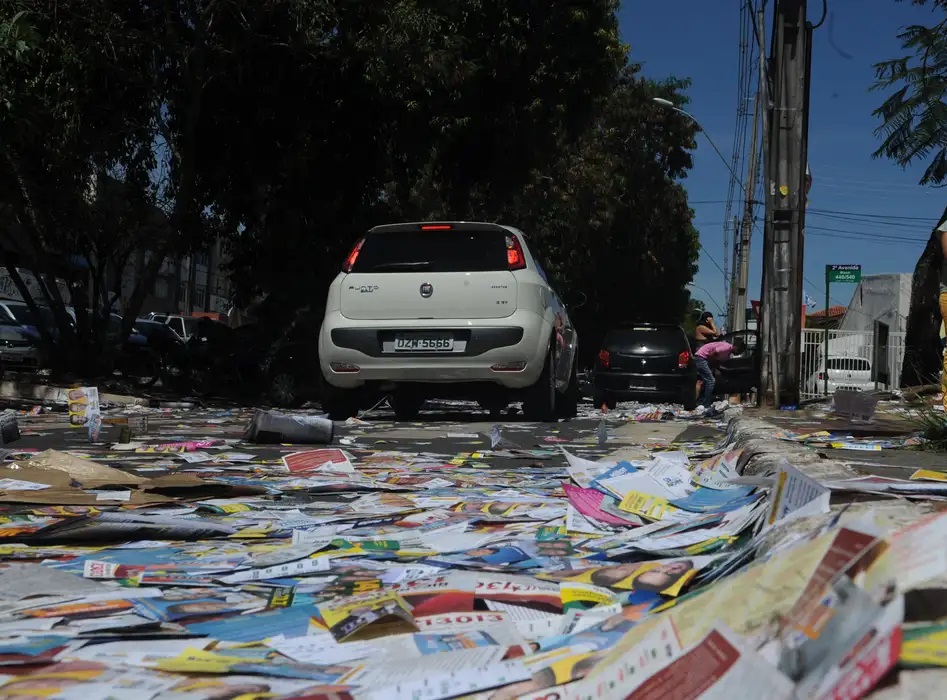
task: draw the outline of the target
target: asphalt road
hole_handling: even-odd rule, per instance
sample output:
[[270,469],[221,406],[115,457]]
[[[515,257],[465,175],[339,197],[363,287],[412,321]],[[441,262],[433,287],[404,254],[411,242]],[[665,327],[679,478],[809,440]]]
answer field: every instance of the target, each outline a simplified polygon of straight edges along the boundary
[[[559,447],[592,459],[607,455],[646,459],[651,451],[673,449],[687,442],[694,451],[719,440],[724,433],[716,426],[691,420],[666,420],[651,422],[629,420],[626,406],[604,416],[589,404],[581,405],[578,419],[546,424],[528,422],[519,414],[508,414],[494,422],[474,404],[445,402],[429,404],[417,422],[398,422],[390,410],[376,409],[347,424],[338,423],[333,444],[363,456],[382,451],[408,454],[431,453],[473,461],[485,467],[523,466],[530,464],[563,466],[564,460]],[[140,415],[148,417],[148,433],[134,436],[133,442],[166,443],[212,437],[239,442],[253,414],[253,407],[232,408],[174,409],[134,411],[113,410],[105,412],[105,417],[131,416],[133,425]],[[5,447],[17,450],[71,450],[89,453],[106,462],[114,454],[108,447],[120,440],[120,427],[104,425],[98,444],[90,444],[86,430],[69,427],[64,413],[47,413],[39,416],[19,415],[21,439]],[[275,460],[295,448],[289,445],[260,445],[242,442],[233,447],[263,460]],[[491,451],[491,433],[495,425],[500,425],[501,445]],[[608,439],[604,445],[599,444],[599,425],[604,419]],[[134,470],[134,461],[122,460],[112,466]]]

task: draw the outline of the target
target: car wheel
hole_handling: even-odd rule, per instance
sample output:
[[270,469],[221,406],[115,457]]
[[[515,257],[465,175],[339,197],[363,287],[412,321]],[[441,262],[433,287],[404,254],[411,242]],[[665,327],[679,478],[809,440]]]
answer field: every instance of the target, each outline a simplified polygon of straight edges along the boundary
[[556,412],[559,418],[575,418],[578,414],[578,404],[580,396],[576,366],[573,362],[569,383],[564,394],[556,397]]
[[593,404],[595,408],[600,409],[604,405],[609,410],[614,410],[617,404],[616,399],[605,394],[597,394],[593,396]]
[[696,389],[696,383],[692,386],[685,386],[683,393],[681,402],[684,410],[691,411],[697,408],[698,400]]
[[210,396],[214,390],[214,382],[211,376],[211,371],[207,370],[196,370],[192,373],[191,380],[191,392],[196,396],[204,398]]
[[299,387],[299,383],[296,377],[293,373],[286,371],[274,373],[270,380],[268,394],[270,399],[275,406],[283,408],[297,408],[304,403]]
[[553,356],[554,348],[550,343],[542,371],[536,383],[527,389],[523,404],[524,413],[528,420],[546,422],[555,420],[556,404],[556,396],[554,362]]
[[396,392],[389,399],[397,420],[402,421],[412,421],[416,420],[424,403],[424,399],[421,397],[401,392]]
[[330,420],[335,421],[344,421],[356,416],[359,410],[358,395],[353,392],[348,392],[343,390],[333,389],[328,395],[324,395],[322,403],[323,410],[327,413]]

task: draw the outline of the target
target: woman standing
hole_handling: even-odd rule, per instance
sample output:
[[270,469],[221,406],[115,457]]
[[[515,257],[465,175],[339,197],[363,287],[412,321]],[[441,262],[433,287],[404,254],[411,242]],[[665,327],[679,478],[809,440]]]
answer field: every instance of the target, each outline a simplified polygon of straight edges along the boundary
[[715,341],[720,335],[718,329],[716,328],[712,312],[706,311],[701,314],[695,329],[695,337],[696,343],[695,350],[707,343]]

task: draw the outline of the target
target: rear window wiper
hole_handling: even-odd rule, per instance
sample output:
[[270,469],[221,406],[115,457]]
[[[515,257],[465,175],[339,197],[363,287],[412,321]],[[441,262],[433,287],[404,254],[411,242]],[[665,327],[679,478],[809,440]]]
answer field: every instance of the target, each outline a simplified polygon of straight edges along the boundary
[[416,269],[431,267],[431,261],[417,261],[415,262],[400,262],[380,263],[372,266],[371,270],[398,269]]

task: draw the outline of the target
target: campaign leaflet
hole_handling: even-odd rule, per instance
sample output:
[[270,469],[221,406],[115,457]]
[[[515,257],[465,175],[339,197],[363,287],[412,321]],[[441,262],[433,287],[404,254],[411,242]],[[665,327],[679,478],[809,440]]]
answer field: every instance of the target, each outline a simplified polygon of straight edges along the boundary
[[632,562],[589,568],[577,571],[546,572],[537,574],[537,578],[550,581],[569,581],[590,584],[601,587],[622,590],[652,591],[674,596],[696,575],[698,569],[693,559],[683,558],[643,562]]
[[351,639],[364,639],[401,632],[412,632],[417,630],[410,607],[400,595],[390,590],[381,590],[343,598],[337,598],[318,604],[317,609],[320,617],[334,638],[340,642]]
[[161,597],[138,599],[132,603],[139,614],[154,620],[164,622],[175,622],[191,618],[200,618],[236,614],[259,606],[261,601],[251,596],[240,596],[235,600],[229,600],[222,595],[218,596],[207,595],[201,596],[183,590],[184,596],[171,595],[170,590]]
[[69,424],[71,428],[88,427],[93,418],[101,414],[98,387],[74,387],[67,392]]
[[576,581],[562,581],[560,585],[560,594],[564,612],[574,609],[585,610],[604,605],[612,605],[619,601],[621,595],[608,589]]
[[477,584],[477,575],[471,572],[454,571],[439,575],[419,578],[414,580],[389,584],[386,589],[396,592],[410,607],[414,616],[434,615],[443,613],[472,611],[474,607],[474,597]]
[[539,580],[531,576],[521,575],[493,574],[478,574],[475,597],[483,600],[517,604],[523,606],[555,612],[561,612],[562,605],[558,584]]
[[99,663],[78,661],[74,662],[63,662],[34,668],[30,672],[10,678],[0,685],[0,698],[67,698],[71,700],[83,698],[136,697],[150,698],[176,685],[180,679],[142,669],[125,668],[113,669]]

